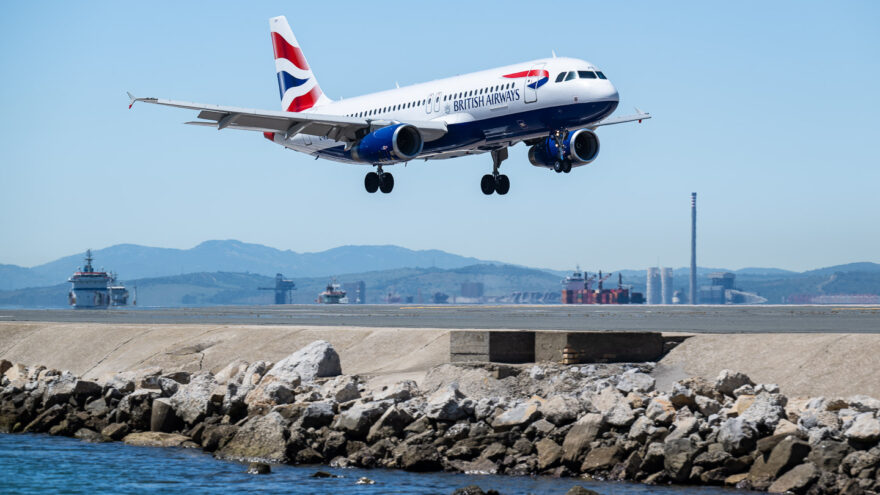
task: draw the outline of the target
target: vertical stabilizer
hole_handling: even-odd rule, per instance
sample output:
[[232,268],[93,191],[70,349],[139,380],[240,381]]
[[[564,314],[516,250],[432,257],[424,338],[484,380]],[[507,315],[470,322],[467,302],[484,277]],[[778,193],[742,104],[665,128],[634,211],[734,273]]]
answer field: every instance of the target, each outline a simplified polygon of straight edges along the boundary
[[283,110],[291,112],[300,112],[332,101],[324,95],[313,74],[297,41],[284,16],[279,16],[270,19],[270,32],[275,60],[275,64]]

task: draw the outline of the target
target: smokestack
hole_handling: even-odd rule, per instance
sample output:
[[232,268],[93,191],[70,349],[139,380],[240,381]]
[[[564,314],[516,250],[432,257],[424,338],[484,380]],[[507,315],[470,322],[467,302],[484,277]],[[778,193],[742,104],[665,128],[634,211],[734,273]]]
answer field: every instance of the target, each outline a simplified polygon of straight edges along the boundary
[[697,281],[696,248],[696,199],[697,193],[693,192],[691,196],[691,253],[690,276],[690,285],[689,302],[692,304],[698,304],[697,295],[697,289],[696,285]]

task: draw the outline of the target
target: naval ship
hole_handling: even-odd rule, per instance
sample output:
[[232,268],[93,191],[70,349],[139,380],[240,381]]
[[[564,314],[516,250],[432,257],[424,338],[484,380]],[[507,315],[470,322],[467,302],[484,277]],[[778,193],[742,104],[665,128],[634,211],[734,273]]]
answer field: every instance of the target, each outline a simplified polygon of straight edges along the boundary
[[116,274],[95,270],[92,265],[93,257],[89,248],[85,257],[86,264],[73,274],[68,280],[72,285],[68,295],[68,303],[76,309],[89,308],[106,308],[110,306],[124,306],[128,304],[129,291],[122,285],[116,283]]

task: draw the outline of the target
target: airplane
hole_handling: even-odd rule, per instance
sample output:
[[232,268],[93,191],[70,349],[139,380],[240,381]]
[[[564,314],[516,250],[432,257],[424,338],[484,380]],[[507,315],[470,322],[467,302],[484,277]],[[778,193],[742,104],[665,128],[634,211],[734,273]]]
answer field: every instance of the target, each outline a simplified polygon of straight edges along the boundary
[[486,153],[492,156],[492,173],[481,177],[481,190],[485,195],[509,193],[510,181],[498,168],[508,156],[508,148],[520,142],[529,146],[528,159],[532,165],[564,173],[593,162],[599,154],[599,141],[594,131],[601,126],[650,119],[651,115],[637,109],[634,115],[610,117],[619,104],[619,93],[600,68],[582,60],[555,56],[394,89],[334,102],[324,94],[284,16],[269,19],[282,111],[273,111],[194,103],[156,98],[140,98],[128,93],[130,109],[136,101],[198,111],[198,120],[186,124],[216,128],[258,131],[267,139],[288,149],[339,162],[371,165],[376,169],[366,174],[363,186],[370,193],[390,193],[394,186],[393,176],[383,168],[417,159],[434,160]]

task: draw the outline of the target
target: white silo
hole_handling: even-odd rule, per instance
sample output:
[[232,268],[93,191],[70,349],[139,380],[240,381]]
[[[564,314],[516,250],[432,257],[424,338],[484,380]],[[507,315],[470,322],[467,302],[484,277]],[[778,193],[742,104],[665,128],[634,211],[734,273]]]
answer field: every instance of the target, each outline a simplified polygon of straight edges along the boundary
[[650,267],[647,269],[646,292],[646,304],[661,304],[661,280],[659,267]]
[[661,297],[662,304],[672,304],[673,294],[674,294],[673,279],[673,268],[661,268],[660,273]]

